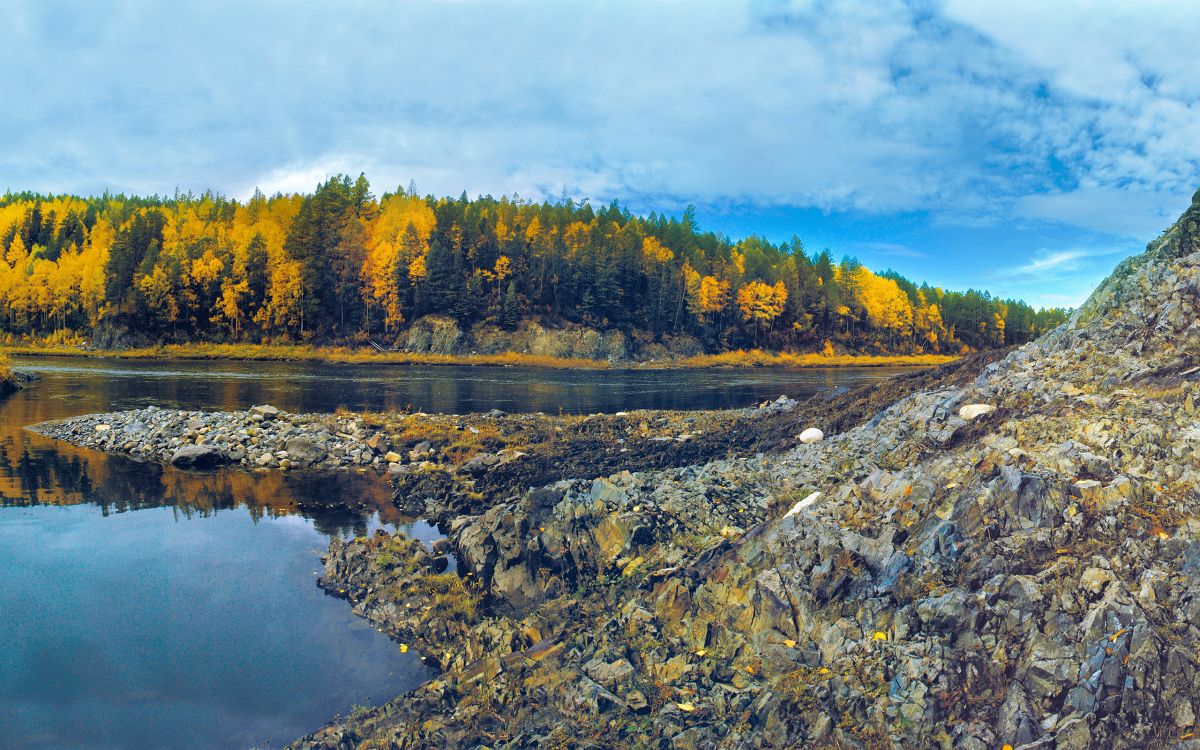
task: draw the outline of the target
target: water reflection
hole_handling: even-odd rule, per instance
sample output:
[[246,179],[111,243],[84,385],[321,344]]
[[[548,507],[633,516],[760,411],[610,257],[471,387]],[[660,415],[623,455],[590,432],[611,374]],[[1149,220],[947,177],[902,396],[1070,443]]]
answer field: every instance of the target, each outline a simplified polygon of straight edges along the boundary
[[581,412],[644,408],[707,408],[746,405],[784,393],[799,398],[823,388],[887,376],[887,370],[646,372],[533,371],[516,368],[448,368],[220,362],[171,363],[35,358],[17,364],[44,373],[44,380],[0,403],[0,571],[0,619],[8,647],[0,650],[0,747],[126,747],[185,748],[278,746],[358,703],[380,702],[413,687],[429,674],[421,663],[353,616],[344,602],[323,595],[312,582],[329,535],[366,533],[379,524],[399,526],[418,538],[430,539],[437,531],[401,516],[377,477],[350,473],[320,476],[240,471],[192,473],[71,447],[22,429],[25,425],[87,413],[149,406],[197,409],[235,409],[266,402],[291,411],[406,408],[458,413],[499,408],[509,411]]
[[[400,525],[412,522],[394,507],[385,484],[373,476],[351,473],[332,475],[289,475],[276,472],[252,473],[234,469],[211,472],[188,472],[77,448],[24,430],[25,425],[93,411],[129,408],[146,401],[166,406],[199,406],[192,401],[201,396],[178,372],[168,379],[149,378],[136,372],[108,379],[103,372],[84,370],[69,373],[47,372],[44,379],[0,405],[0,506],[93,504],[106,514],[170,505],[182,517],[210,515],[216,511],[244,507],[253,519],[297,514],[312,519],[317,529],[325,535],[365,534],[374,524]],[[230,407],[243,405],[234,399]]]
[[[93,382],[100,376],[101,400],[112,401],[115,396],[134,406],[175,402],[208,409],[235,408],[265,401],[292,411],[330,411],[339,406],[365,410],[410,409],[448,413],[463,413],[497,408],[513,412],[606,412],[637,409],[698,409],[742,407],[783,394],[800,399],[823,389],[890,377],[906,368],[837,368],[714,370],[545,370],[517,367],[450,367],[266,362],[179,361],[172,362],[48,357],[44,358],[15,358],[19,366],[55,375],[62,383]],[[128,392],[130,382],[138,384],[139,393]]]

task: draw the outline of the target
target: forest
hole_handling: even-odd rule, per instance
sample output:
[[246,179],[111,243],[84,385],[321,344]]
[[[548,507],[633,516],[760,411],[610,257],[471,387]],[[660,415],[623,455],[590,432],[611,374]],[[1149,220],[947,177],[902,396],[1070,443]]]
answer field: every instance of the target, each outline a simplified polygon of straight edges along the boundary
[[487,323],[511,329],[530,318],[547,325],[620,329],[644,340],[691,335],[710,352],[752,347],[788,351],[840,351],[866,353],[956,353],[1025,342],[1066,320],[1067,310],[1038,308],[976,290],[947,291],[888,272],[875,273],[849,256],[835,261],[827,250],[809,254],[798,237],[778,245],[754,235],[737,241],[697,227],[692,207],[677,218],[655,213],[637,217],[615,202],[597,208],[586,201],[534,202],[513,198],[420,196],[413,185],[375,198],[367,178],[338,175],[308,194],[255,195],[244,203],[215,194],[140,197],[106,194],[91,198],[7,192],[0,200],[0,326],[12,337],[67,340],[120,330],[140,342],[392,343],[413,320],[432,314],[451,316],[464,326]]

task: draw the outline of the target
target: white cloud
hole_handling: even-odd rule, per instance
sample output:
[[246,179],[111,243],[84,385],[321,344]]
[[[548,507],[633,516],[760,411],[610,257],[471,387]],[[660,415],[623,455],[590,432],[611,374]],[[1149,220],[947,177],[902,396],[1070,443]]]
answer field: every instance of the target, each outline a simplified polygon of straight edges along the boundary
[[0,36],[0,66],[21,74],[0,77],[0,97],[10,105],[0,126],[0,188],[89,191],[111,188],[143,192],[213,188],[233,192],[309,189],[330,173],[367,171],[379,192],[414,179],[423,191],[557,196],[562,189],[598,200],[633,197],[673,208],[689,203],[805,206],[877,213],[922,212],[941,222],[994,225],[1009,221],[1067,223],[1100,232],[1143,236],[1163,226],[1200,176],[1200,57],[1187,55],[1198,12],[1175,4],[1128,10],[1116,4],[981,3],[952,0],[927,12],[902,2],[626,3],[599,4],[511,2],[290,4],[217,2],[160,4],[143,0],[85,6],[28,0],[10,6]]

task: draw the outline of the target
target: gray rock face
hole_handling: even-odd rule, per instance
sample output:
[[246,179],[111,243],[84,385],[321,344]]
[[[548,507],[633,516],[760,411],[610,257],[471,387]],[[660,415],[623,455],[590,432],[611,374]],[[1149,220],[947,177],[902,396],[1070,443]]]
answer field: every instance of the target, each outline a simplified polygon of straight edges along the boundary
[[206,445],[187,445],[179,448],[175,451],[170,460],[171,464],[179,468],[200,469],[209,469],[216,468],[229,463],[229,457],[219,449]]

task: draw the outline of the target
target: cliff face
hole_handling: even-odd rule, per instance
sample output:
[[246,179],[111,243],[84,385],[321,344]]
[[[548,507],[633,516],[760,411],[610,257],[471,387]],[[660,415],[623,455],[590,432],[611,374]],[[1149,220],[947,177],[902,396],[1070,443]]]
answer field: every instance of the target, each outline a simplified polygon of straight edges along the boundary
[[463,330],[454,319],[440,316],[427,316],[415,321],[398,339],[399,348],[407,352],[457,355],[514,352],[540,356],[615,361],[648,360],[690,356],[704,353],[699,341],[687,336],[668,337],[661,342],[637,342],[618,330],[599,330],[585,327],[549,328],[531,320],[524,321],[514,330],[506,330],[489,324]]
[[[377,746],[928,747],[987,748],[1200,747],[1193,738],[1200,703],[1200,223],[1200,192],[1185,215],[1141,255],[1124,262],[1065,326],[984,368],[973,381],[937,386],[906,396],[856,428],[772,455],[717,461],[696,467],[565,482],[495,502],[485,513],[451,519],[451,541],[479,583],[486,612],[439,660],[446,671],[436,682],[354,721],[325,728],[296,747],[340,747],[371,739]],[[349,563],[371,551],[338,544],[332,550],[325,585],[347,589],[361,612],[381,588],[368,567]],[[378,614],[376,624],[403,635],[406,622]]]

